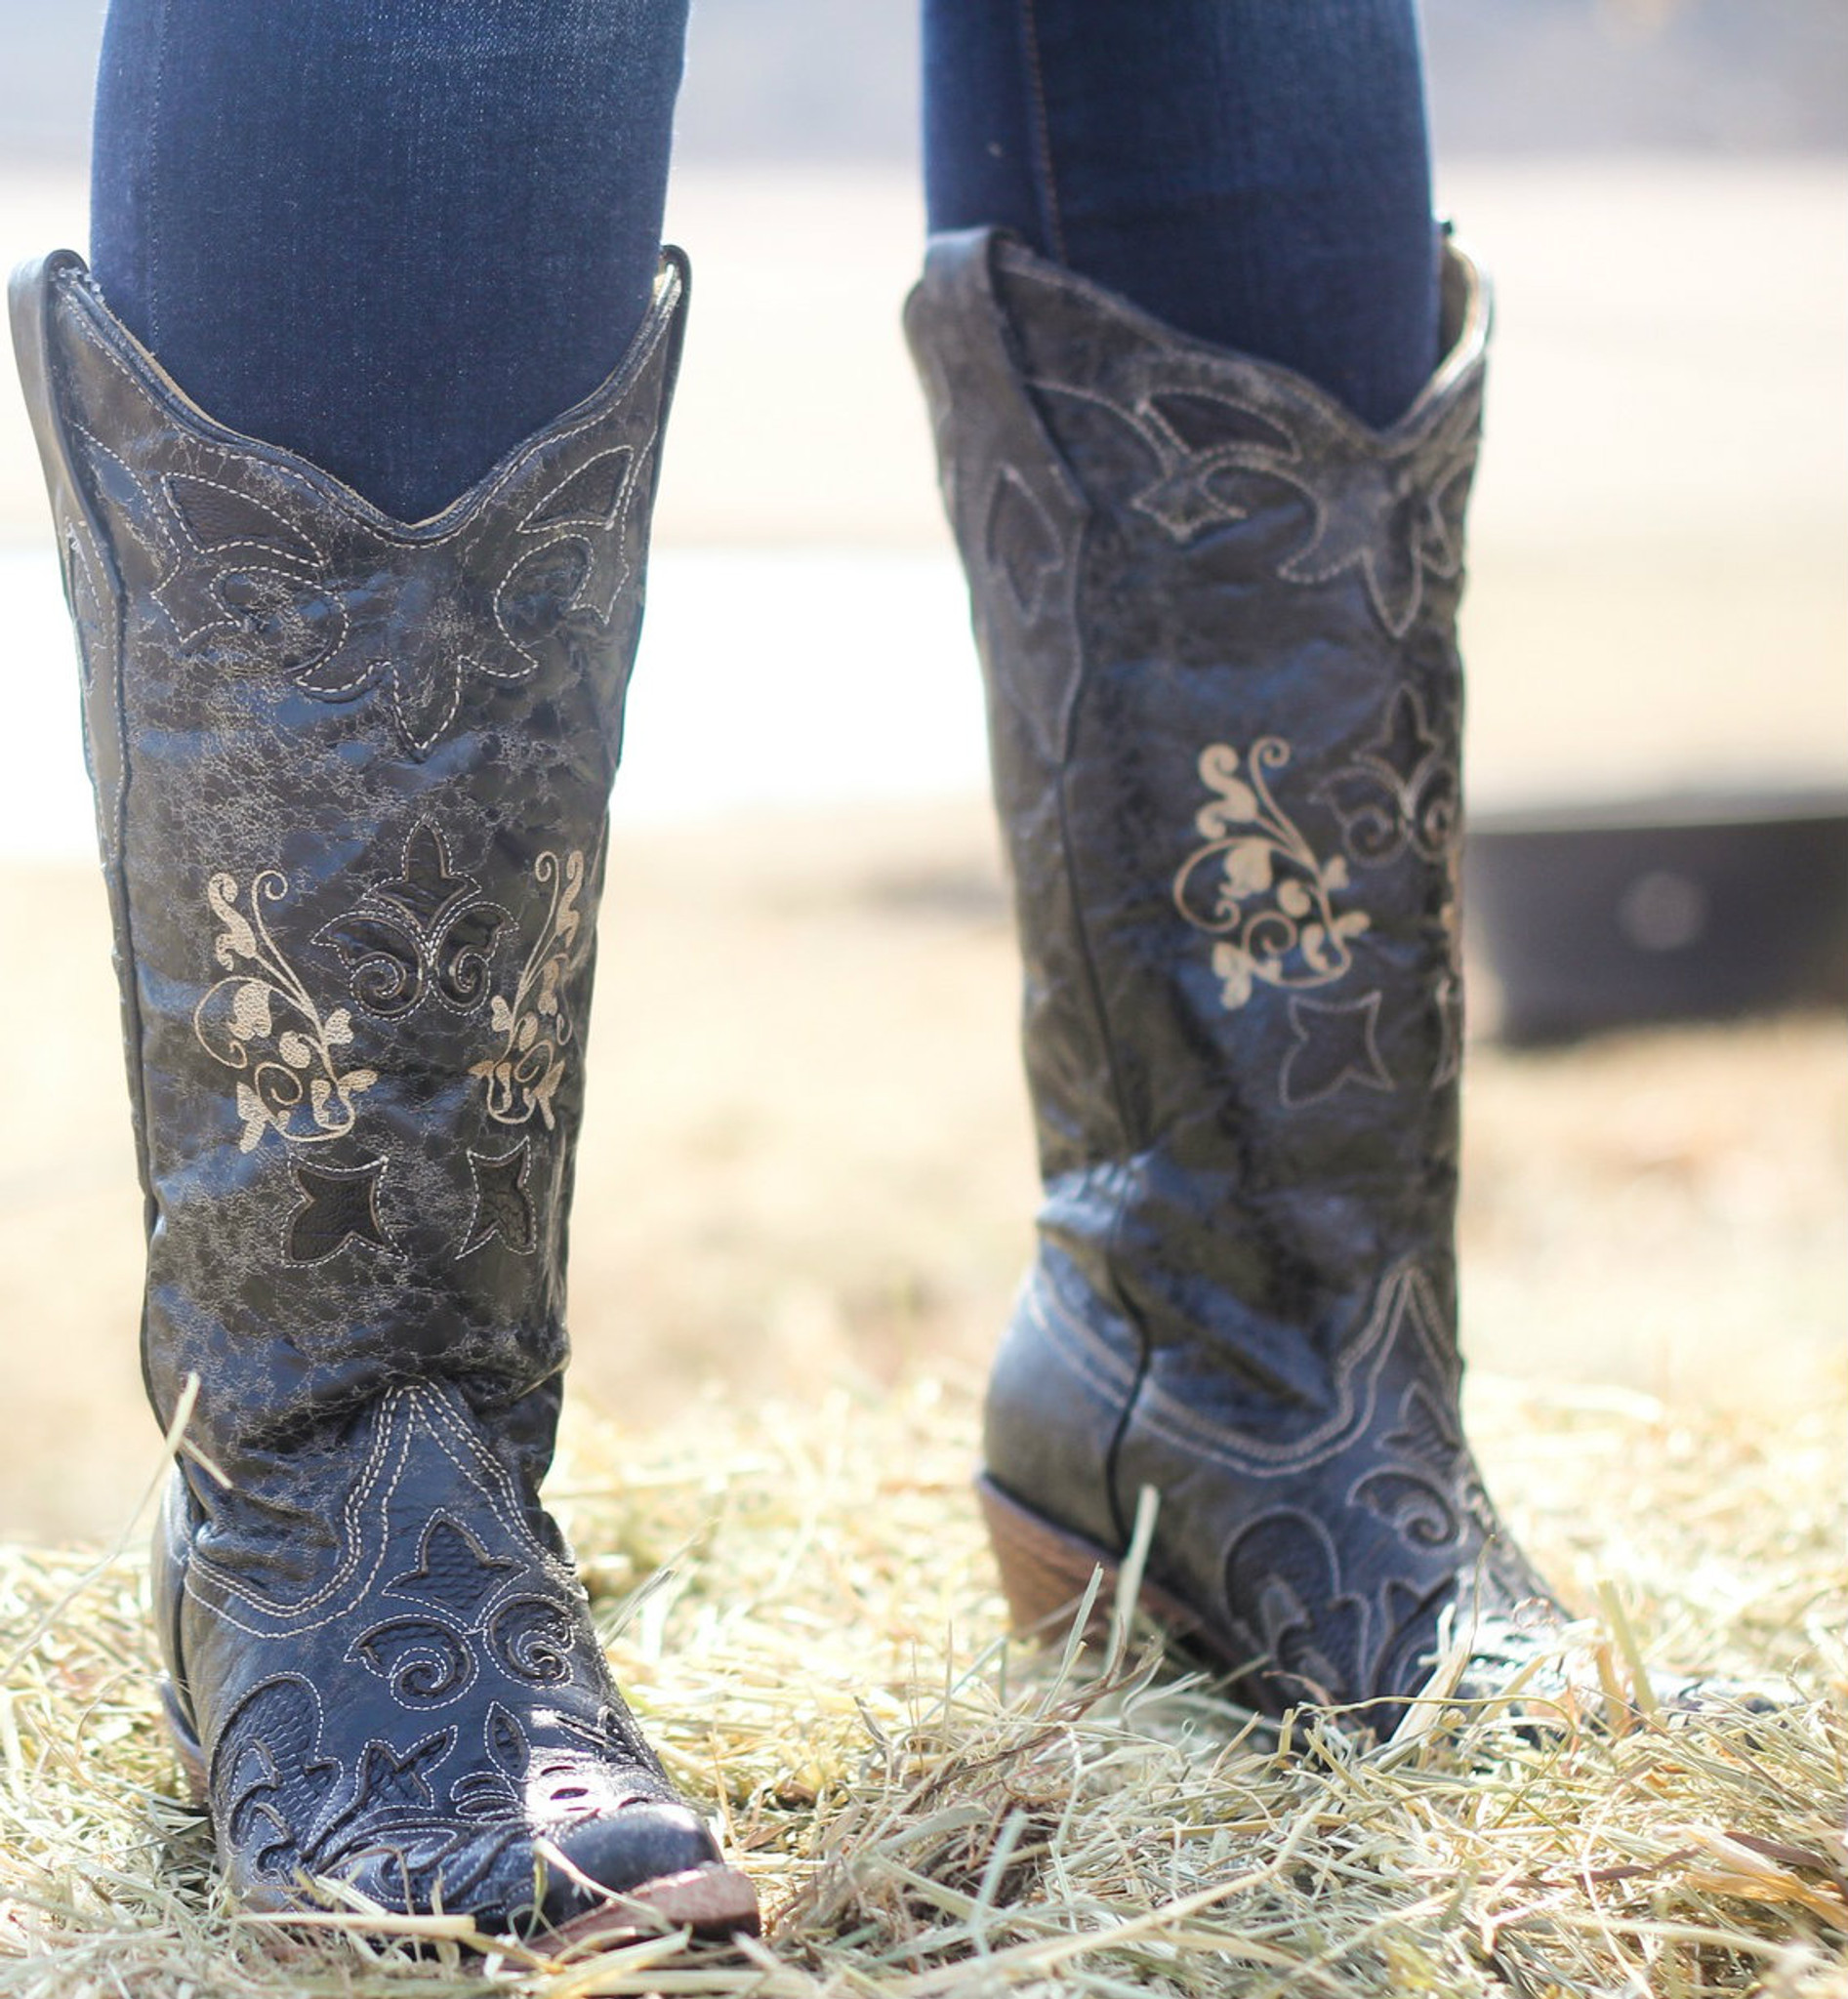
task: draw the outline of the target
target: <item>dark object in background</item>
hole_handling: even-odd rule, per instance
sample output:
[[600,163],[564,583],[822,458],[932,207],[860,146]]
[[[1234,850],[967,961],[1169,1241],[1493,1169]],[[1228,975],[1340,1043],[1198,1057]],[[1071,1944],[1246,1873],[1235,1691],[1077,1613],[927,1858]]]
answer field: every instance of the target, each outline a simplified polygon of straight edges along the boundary
[[1522,1043],[1566,1039],[1608,1027],[1738,1014],[1809,1002],[1848,1002],[1848,794],[1682,795],[1583,806],[1484,815],[1472,821],[1465,848],[1465,901],[1470,928],[1501,992],[1500,1040]]

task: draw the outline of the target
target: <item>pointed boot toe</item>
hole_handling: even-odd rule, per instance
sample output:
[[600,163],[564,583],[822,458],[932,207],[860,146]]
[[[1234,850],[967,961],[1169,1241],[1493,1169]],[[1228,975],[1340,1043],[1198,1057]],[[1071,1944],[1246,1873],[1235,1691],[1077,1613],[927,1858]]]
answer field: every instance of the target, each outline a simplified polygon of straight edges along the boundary
[[756,1893],[747,1877],[725,1864],[708,1824],[684,1805],[652,1801],[632,1803],[610,1814],[582,1819],[560,1827],[549,1840],[566,1865],[549,1871],[539,1911],[546,1928],[575,1939],[642,1929],[687,1927],[697,1936],[757,1935],[760,1920]]

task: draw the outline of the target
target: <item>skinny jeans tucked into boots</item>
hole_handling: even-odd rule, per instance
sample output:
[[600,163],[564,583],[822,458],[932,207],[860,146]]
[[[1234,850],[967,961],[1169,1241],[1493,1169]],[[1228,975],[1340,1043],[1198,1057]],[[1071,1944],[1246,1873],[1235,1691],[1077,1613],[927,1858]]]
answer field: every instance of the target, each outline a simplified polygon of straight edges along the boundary
[[[431,513],[613,369],[643,312],[655,270],[687,0],[111,0],[98,88],[92,265],[111,306],[183,386],[231,426],[302,453],[402,519]],[[1420,66],[1413,0],[924,0],[923,32],[926,203],[933,231],[998,225],[1193,335],[1295,367],[1376,425],[1406,408],[1438,359],[1437,265]]]
[[[201,1384],[156,1552],[169,1718],[240,1896],[291,1907],[329,1880],[399,1909],[465,1909],[483,1927],[610,1933],[641,1919],[746,1929],[756,1902],[672,1790],[611,1684],[562,1542],[536,1501],[557,1412],[565,1234],[602,845],[686,277],[657,247],[684,13],[680,0],[115,0],[99,86],[93,272],[62,256],[23,275],[14,308],[78,635],[150,1232],[144,1367],[162,1420]],[[1444,1098],[1381,1140],[1419,1191],[1412,1242],[1298,1227],[1287,1209],[1357,1199],[1316,1186],[1313,1145],[1224,1285],[1211,1221],[1278,1176],[1223,1118],[1138,1205],[1134,1077],[1211,1095],[1250,1054],[1199,998],[1210,976],[1231,1014],[1227,902],[1129,930],[1095,959],[1074,829],[1138,877],[1126,908],[1180,879],[1140,782],[1211,709],[1236,573],[1119,618],[1117,769],[1081,799],[1065,763],[1094,656],[1079,581],[1102,580],[1137,508],[1184,544],[1262,511],[1214,482],[1225,468],[1317,498],[1332,438],[1390,488],[1379,538],[1337,501],[1341,615],[1296,638],[1335,677],[1254,661],[1276,710],[1226,702],[1197,832],[1227,862],[1246,804],[1304,961],[1366,951],[1309,805],[1276,798],[1277,742],[1324,745],[1294,768],[1312,792],[1367,754],[1452,750],[1448,619],[1474,356],[1412,425],[1405,482],[1343,426],[1393,426],[1476,316],[1440,313],[1416,41],[1408,0],[1292,6],[931,0],[924,11],[928,200],[942,242],[913,316],[993,677],[998,763],[1034,978],[1079,959],[1133,1001],[1092,1010],[1082,1048],[1029,1017],[1063,1311],[1110,1346],[1115,1373],[1043,1372],[1044,1406],[1015,1408],[1002,1368],[988,1496],[1013,1578],[1117,1551],[1134,1479],[1162,1489],[1175,1621],[1233,1630],[1253,1699],[1370,1699],[1421,1670],[1468,1552],[1499,1546],[1456,1441]],[[1251,1542],[1248,1496],[1211,1447],[1141,1464],[1128,1448],[1175,1367],[1211,1434],[1226,1383],[1271,1396],[1294,1450],[1363,1379],[1436,1427],[1463,1528],[1391,1646],[1329,1651],[1325,1602],[1387,1530],[1426,1540],[1423,1515],[1389,1497],[1355,1553],[1338,1513],[1359,1490],[1299,1492],[1322,1569],[1264,1541],[1206,1585],[1173,1547]],[[1375,904],[1403,986],[1438,1007],[1403,1045],[1447,1047],[1445,853]],[[1052,649],[1011,653],[1002,592],[1068,621]],[[1114,408],[1140,442],[1088,440],[1085,411]],[[1262,1302],[1254,1344],[1211,1300]],[[1119,1308],[1150,1284],[1177,1302],[1165,1319]],[[1390,641],[1354,638],[1362,583]],[[1161,692],[1198,665],[1184,729]],[[1337,1062],[1308,1095],[1376,1084]],[[1251,977],[1292,984],[1246,931]],[[1297,1623],[1251,1614],[1295,1588]],[[1068,1203],[1074,1161],[1098,1198]]]

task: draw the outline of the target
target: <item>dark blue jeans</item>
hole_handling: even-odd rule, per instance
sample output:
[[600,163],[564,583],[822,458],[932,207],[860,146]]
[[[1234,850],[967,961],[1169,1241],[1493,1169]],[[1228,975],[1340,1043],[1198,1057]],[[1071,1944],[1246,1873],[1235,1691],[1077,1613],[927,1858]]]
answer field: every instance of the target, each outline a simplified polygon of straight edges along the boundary
[[[184,387],[224,422],[307,455],[404,519],[435,511],[520,439],[585,393],[613,366],[642,313],[658,244],[688,0],[111,0],[99,83],[93,186],[93,265],[106,297]],[[1378,424],[1403,410],[1436,359],[1436,284],[1426,135],[1413,0],[924,0],[926,188],[932,227],[999,224],[1189,332],[1297,367]]]
[[515,443],[594,388],[618,361],[645,306],[657,259],[687,0],[114,0],[107,17],[99,80],[93,158],[92,265],[109,303],[188,392],[224,423],[305,454],[402,519],[437,511]]
[[933,229],[1002,224],[1047,256],[1106,283],[1172,325],[1214,343],[1287,364],[1317,381],[1374,425],[1390,424],[1412,401],[1438,358],[1438,267],[1421,62],[1414,0],[924,0],[926,205]]

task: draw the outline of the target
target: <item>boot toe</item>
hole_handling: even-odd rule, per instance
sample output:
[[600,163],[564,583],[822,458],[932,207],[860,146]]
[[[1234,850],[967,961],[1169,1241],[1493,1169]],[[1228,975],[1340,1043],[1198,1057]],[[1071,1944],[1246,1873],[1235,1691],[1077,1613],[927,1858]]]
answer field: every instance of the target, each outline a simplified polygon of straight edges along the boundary
[[717,1841],[700,1815],[684,1805],[660,1801],[633,1803],[612,1814],[584,1819],[560,1829],[552,1840],[574,1869],[606,1890],[624,1894],[647,1882],[716,1862],[720,1858]]
[[723,1864],[716,1839],[704,1820],[686,1806],[662,1801],[633,1803],[612,1814],[584,1818],[560,1828],[550,1840],[567,1865],[550,1870],[538,1912],[546,1928],[573,1937],[645,1927],[685,1925],[701,1935],[756,1934],[760,1923],[756,1895],[747,1878]]

